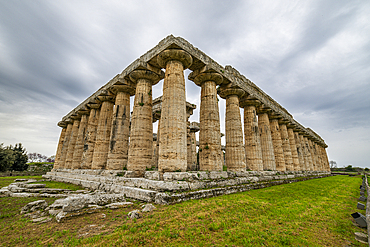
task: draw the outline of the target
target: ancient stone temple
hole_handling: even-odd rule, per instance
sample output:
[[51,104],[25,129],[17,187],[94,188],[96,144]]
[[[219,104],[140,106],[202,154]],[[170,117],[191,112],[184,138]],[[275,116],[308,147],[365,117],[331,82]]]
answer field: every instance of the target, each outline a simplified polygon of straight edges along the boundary
[[[269,171],[275,174],[326,174],[330,171],[325,142],[317,133],[297,122],[290,113],[252,82],[230,65],[223,67],[182,38],[170,35],[127,67],[79,105],[62,118],[58,125],[62,128],[58,144],[54,169],[52,173],[54,177],[69,177],[73,174],[87,174],[94,175],[120,174],[124,178],[147,178],[165,182],[169,175],[176,178],[177,174],[203,174],[200,172],[211,172],[215,178],[224,178],[225,174],[230,177],[248,173]],[[201,88],[199,123],[190,123],[189,118],[196,106],[186,101],[184,70],[192,70],[187,78]],[[225,133],[225,156],[222,152],[218,96],[226,100]],[[152,86],[157,84],[160,80],[164,80],[162,97],[152,100]],[[241,106],[244,110],[244,134],[240,112]],[[158,132],[153,136],[153,124],[158,121]],[[134,97],[133,111],[130,113],[130,97]],[[199,131],[199,141],[194,134]]]

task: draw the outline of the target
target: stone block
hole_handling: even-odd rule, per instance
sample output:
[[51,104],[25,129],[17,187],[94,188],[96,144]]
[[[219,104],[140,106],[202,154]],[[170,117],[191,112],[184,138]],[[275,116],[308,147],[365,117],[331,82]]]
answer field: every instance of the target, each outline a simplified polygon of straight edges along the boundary
[[209,174],[209,178],[212,179],[224,179],[228,178],[228,173],[225,171],[220,171],[222,172],[216,171],[211,171]]
[[146,179],[155,180],[160,180],[160,175],[158,171],[146,171],[144,174],[144,176]]

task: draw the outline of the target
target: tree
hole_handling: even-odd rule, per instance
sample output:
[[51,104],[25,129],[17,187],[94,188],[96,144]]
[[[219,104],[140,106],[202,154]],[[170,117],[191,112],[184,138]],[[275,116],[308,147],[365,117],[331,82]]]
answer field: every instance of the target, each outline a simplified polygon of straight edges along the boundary
[[337,168],[337,164],[336,161],[330,161],[329,164],[330,164],[330,168]]
[[351,172],[349,171],[354,171],[354,170],[352,166],[353,165],[348,165],[349,166],[345,167],[345,170]]
[[47,162],[54,163],[55,161],[55,155],[50,156],[48,159],[47,157]]
[[1,143],[0,146],[0,172],[3,172],[8,170],[11,169],[12,166],[15,160],[15,156],[13,150],[9,147],[8,146],[6,147],[3,146],[3,143]]
[[11,145],[10,148],[12,148],[14,155],[15,159],[13,164],[12,166],[12,170],[18,171],[22,171],[27,170],[28,166],[27,164],[28,158],[26,153],[26,149],[25,149],[20,142],[13,147]]
[[47,162],[47,156],[37,153],[30,153],[26,156],[28,156],[28,160],[31,162]]

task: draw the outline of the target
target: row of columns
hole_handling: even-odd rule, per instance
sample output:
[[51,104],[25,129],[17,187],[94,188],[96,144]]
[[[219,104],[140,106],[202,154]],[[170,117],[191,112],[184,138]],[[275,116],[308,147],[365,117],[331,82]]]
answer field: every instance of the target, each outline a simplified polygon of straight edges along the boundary
[[[164,78],[160,118],[158,126],[157,163],[160,172],[193,170],[196,163],[193,155],[188,155],[195,147],[188,142],[195,142],[195,133],[187,121],[184,70],[192,65],[192,56],[182,50],[170,49],[164,51],[157,56],[157,62],[161,68],[165,68],[165,73],[159,69],[149,65],[132,71],[129,76],[132,84],[119,82],[108,91],[100,95],[85,108],[80,110],[68,120],[59,124],[62,128],[56,155],[55,168],[79,169],[99,169],[120,170],[126,167],[130,171],[135,171],[137,176],[142,176],[145,170],[153,165],[152,86]],[[194,71],[188,77],[201,87],[199,150],[199,170],[218,171],[223,169],[218,101],[217,94],[226,99],[225,133],[226,137],[226,166],[229,171],[257,170],[274,170],[285,171],[312,170],[323,171],[329,169],[325,148],[310,140],[309,136],[272,111],[256,100],[247,97],[243,90],[223,84],[223,76],[215,71],[202,68]],[[130,131],[130,98],[133,94],[135,96]],[[244,136],[242,129],[240,107],[244,107]]]

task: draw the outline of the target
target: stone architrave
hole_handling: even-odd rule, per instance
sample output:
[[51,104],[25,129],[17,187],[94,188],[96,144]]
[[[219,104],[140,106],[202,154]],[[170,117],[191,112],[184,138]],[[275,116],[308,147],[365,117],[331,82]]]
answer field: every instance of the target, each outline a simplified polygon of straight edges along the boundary
[[92,162],[92,170],[98,170],[105,169],[106,167],[109,149],[109,145],[111,129],[113,113],[114,101],[114,97],[106,93],[103,95],[98,96],[98,98],[102,103],[98,120],[97,131],[95,141],[93,157]]
[[75,115],[77,116],[72,116],[73,122],[72,130],[71,133],[71,137],[68,145],[68,149],[66,157],[65,166],[66,169],[72,169],[73,156],[75,148],[76,141],[77,139],[81,116]]
[[192,63],[192,56],[183,50],[169,49],[160,53],[157,57],[157,61],[160,66],[165,69],[165,76],[163,86],[162,106],[160,131],[158,168],[159,172],[186,171],[187,167],[187,140],[186,107],[185,81],[184,76],[184,69],[188,68]]
[[134,171],[136,176],[142,176],[147,168],[150,168],[152,163],[153,147],[152,101],[152,86],[162,79],[162,75],[160,69],[156,72],[149,70],[139,69],[141,70],[134,70],[130,75],[131,80],[136,83],[136,89],[131,123],[130,142],[128,154],[127,171]]
[[294,131],[294,137],[297,149],[297,151],[299,162],[299,171],[305,171],[305,165],[304,152],[301,143],[301,139],[298,131]]
[[288,125],[288,136],[291,149],[293,164],[294,171],[299,171],[300,169],[300,163],[297,150],[298,149],[296,144],[294,131],[293,128]]
[[134,95],[135,89],[128,85],[114,85],[110,90],[116,95],[115,100],[115,105],[113,113],[112,125],[111,129],[107,165],[106,170],[122,170],[127,167],[128,154],[129,140],[130,116],[130,96]]
[[282,141],[280,133],[280,127],[279,129],[278,119],[274,118],[275,119],[270,119],[270,126],[272,139],[274,150],[275,159],[276,165],[276,170],[281,171],[286,171],[286,167],[283,149],[282,145]]
[[55,169],[59,169],[60,167],[60,161],[63,144],[64,141],[67,128],[66,129],[67,125],[65,122],[62,121],[58,123],[58,127],[59,126],[62,128],[58,144],[57,149],[55,160],[53,168]]
[[220,87],[219,90],[219,94],[222,98],[226,98],[226,107],[225,128],[226,150],[225,149],[226,166],[228,171],[246,171],[246,166],[245,149],[243,145],[243,133],[241,119],[239,104],[239,98],[244,95],[244,91],[236,88]]
[[59,162],[59,169],[65,169],[65,162],[67,154],[69,142],[71,135],[73,123],[69,118],[66,122],[67,126],[63,143],[60,157]]
[[292,153],[291,148],[290,141],[286,124],[285,123],[281,123],[279,127],[280,127],[280,132],[282,143],[282,148],[283,148],[285,163],[287,172],[288,171],[292,171],[296,170],[294,169]]
[[203,171],[222,171],[223,167],[221,147],[220,125],[217,92],[216,86],[221,84],[223,78],[220,74],[213,72],[203,72],[195,71],[188,76],[199,86],[201,86],[201,98],[200,113],[199,152],[199,169]]
[[265,170],[269,170],[271,171],[276,170],[276,165],[275,160],[274,149],[271,134],[270,123],[269,118],[267,112],[262,110],[258,110],[258,127],[260,131],[260,135],[261,147],[263,163],[263,169]]
[[261,150],[260,132],[258,126],[257,113],[256,106],[261,104],[257,101],[253,100],[243,99],[240,104],[244,109],[244,131],[245,145],[246,163],[247,169],[254,171],[262,171],[263,169],[262,148]]
[[101,105],[96,103],[90,103],[86,105],[90,108],[90,112],[87,125],[87,128],[84,141],[83,151],[81,161],[81,169],[91,169],[92,167],[92,163],[94,151],[98,121],[100,113],[100,109]]
[[84,145],[84,140],[85,138],[89,111],[87,110],[81,110],[77,113],[81,116],[81,119],[79,127],[75,146],[73,156],[72,165],[72,169],[80,169],[81,167],[81,163]]

